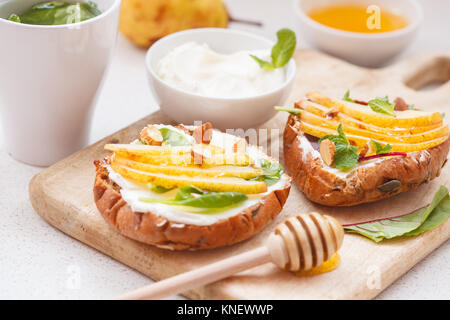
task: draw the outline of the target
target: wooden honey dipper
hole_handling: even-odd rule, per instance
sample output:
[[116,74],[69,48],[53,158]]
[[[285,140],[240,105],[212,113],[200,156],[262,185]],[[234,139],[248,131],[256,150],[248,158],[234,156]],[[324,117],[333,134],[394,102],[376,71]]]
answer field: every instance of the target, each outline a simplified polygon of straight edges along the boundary
[[332,217],[315,213],[308,213],[289,218],[277,226],[268,239],[265,246],[222,260],[200,268],[155,283],[125,294],[116,299],[159,299],[214,282],[253,267],[270,262],[274,263],[283,270],[296,271],[307,270],[321,265],[335,254],[342,245],[344,234],[343,228],[339,222]]

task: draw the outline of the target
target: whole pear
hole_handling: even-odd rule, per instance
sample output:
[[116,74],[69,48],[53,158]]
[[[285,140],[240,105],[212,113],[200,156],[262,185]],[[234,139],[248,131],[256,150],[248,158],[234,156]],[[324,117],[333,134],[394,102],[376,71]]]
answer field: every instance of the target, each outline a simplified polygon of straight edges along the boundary
[[169,34],[186,29],[208,27],[227,27],[229,19],[228,13],[225,6],[221,0],[122,0],[121,14],[119,28],[122,33],[129,38],[136,44],[143,47],[148,47],[157,40]]

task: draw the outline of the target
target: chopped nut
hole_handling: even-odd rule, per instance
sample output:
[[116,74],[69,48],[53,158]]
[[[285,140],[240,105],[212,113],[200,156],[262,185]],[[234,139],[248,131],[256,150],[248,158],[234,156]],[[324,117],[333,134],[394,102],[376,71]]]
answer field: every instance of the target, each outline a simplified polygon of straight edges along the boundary
[[359,153],[359,157],[364,157],[368,154],[369,148],[369,146],[367,142],[362,148]]
[[328,166],[332,166],[334,162],[334,158],[336,149],[336,147],[331,140],[327,139],[323,140],[320,144],[319,151],[320,149],[320,154],[324,163]]
[[194,162],[194,164],[199,165],[203,164],[203,159],[212,157],[212,155],[211,150],[210,150],[203,145],[199,144],[195,145],[194,144],[192,151],[192,155]]
[[212,123],[208,122],[204,124],[195,128],[193,132],[193,136],[196,142],[196,143],[200,144],[202,143],[209,144],[212,138]]
[[245,139],[241,138],[239,140],[234,143],[233,148],[233,152],[238,153],[245,153],[246,151],[247,143]]
[[192,135],[193,131],[188,129],[188,128],[181,124],[177,125],[176,124],[175,128],[179,129],[185,132],[186,134],[191,135]]
[[326,118],[333,118],[337,116],[339,112],[339,109],[335,107],[332,108],[325,113],[324,116]]
[[163,137],[161,133],[156,127],[152,125],[149,125],[143,129],[140,134],[140,138],[141,140],[149,145],[154,145],[158,146],[162,145],[163,139]]
[[364,156],[375,154],[375,150],[371,142],[372,141],[368,141],[361,150],[359,154],[359,157],[366,157]]
[[409,109],[409,106],[402,98],[398,97],[394,100],[395,106],[394,110],[399,111],[404,111]]

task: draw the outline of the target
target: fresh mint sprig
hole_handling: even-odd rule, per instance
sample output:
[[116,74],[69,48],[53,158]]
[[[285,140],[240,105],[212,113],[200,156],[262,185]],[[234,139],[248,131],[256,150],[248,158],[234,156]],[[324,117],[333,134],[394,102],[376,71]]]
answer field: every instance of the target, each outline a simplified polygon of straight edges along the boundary
[[248,180],[257,181],[264,181],[268,187],[273,185],[279,181],[284,171],[284,169],[282,165],[278,163],[274,162],[272,162],[266,159],[263,159],[259,162],[261,163],[261,167],[263,170],[263,175],[253,178],[252,178]]
[[388,153],[392,150],[392,146],[389,144],[387,144],[384,146],[376,141],[375,140],[371,140],[373,146],[374,146],[376,154],[383,154]]
[[354,102],[354,100],[350,98],[350,90],[347,90],[343,98],[344,101],[353,102]]
[[389,102],[389,98],[386,96],[387,97],[373,99],[368,102],[369,107],[375,112],[389,115],[394,116],[395,116],[395,104]]
[[287,28],[283,28],[277,32],[277,43],[273,47],[271,53],[271,57],[272,61],[270,62],[259,58],[254,55],[250,55],[260,66],[263,69],[267,71],[272,71],[277,68],[281,68],[285,66],[289,61],[292,57],[295,51],[296,45],[296,37],[295,32]]
[[327,135],[323,137],[319,140],[319,144],[324,140],[328,139],[333,142],[336,147],[334,158],[334,165],[337,169],[348,170],[354,167],[358,163],[359,157],[357,153],[358,149],[356,146],[351,145],[345,134],[341,124],[337,127],[338,135]]

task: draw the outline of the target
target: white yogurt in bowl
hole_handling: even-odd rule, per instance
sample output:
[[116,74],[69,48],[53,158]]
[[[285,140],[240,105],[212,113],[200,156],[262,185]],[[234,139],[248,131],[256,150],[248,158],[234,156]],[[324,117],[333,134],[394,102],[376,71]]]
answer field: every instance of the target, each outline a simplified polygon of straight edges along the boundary
[[180,45],[173,49],[159,61],[156,71],[157,75],[167,83],[180,89],[210,97],[225,98],[238,98],[259,95],[279,87],[286,81],[286,67],[280,68],[270,71],[263,70],[259,65],[250,55],[254,55],[263,60],[270,60],[270,50],[238,51],[231,54],[222,54],[213,50],[205,43],[200,43],[191,41]]
[[267,121],[277,113],[273,106],[284,104],[289,95],[296,72],[296,65],[294,59],[290,59],[289,63],[282,68],[265,72],[249,54],[272,61],[268,58],[275,42],[250,33],[232,29],[198,28],[175,33],[156,41],[146,54],[146,66],[150,87],[163,112],[178,123],[211,122],[214,127],[222,130],[234,128],[253,128]]

